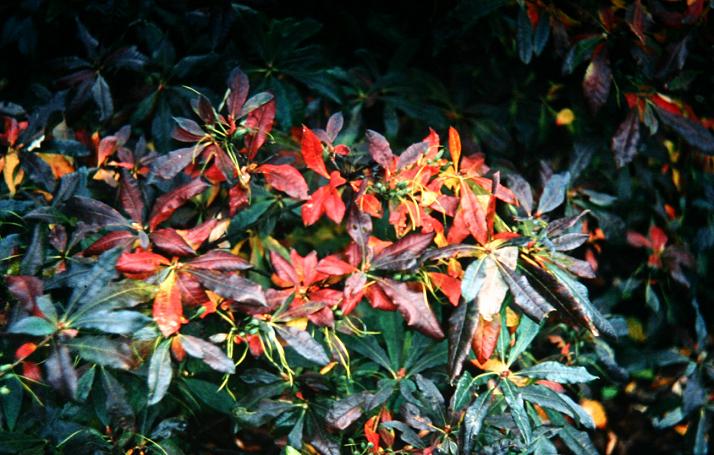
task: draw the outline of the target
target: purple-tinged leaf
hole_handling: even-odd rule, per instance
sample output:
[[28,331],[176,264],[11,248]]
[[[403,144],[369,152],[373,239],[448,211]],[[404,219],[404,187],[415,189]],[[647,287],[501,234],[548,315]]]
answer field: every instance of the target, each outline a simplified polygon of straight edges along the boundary
[[200,359],[216,371],[231,374],[235,373],[235,366],[232,360],[217,346],[209,342],[193,336],[187,335],[181,335],[179,339],[186,353],[193,357]]
[[394,163],[395,157],[386,138],[380,134],[372,130],[366,130],[366,137],[368,144],[369,153],[373,160],[379,164],[384,169],[388,170],[392,169]]
[[624,166],[631,162],[637,152],[637,148],[640,137],[640,131],[639,118],[636,110],[632,109],[628,114],[623,122],[619,126],[611,140],[611,148],[614,154],[616,166],[619,168]]
[[244,105],[248,95],[249,89],[249,81],[247,76],[237,67],[231,71],[227,81],[227,85],[230,91],[227,101],[227,106],[229,114],[235,118],[239,117],[239,113]]
[[399,240],[393,244],[383,249],[380,253],[376,255],[372,261],[371,266],[372,270],[398,270],[402,271],[414,269],[418,264],[418,260],[421,255],[431,243],[436,233],[431,232],[426,234],[418,233],[411,234]]
[[190,270],[191,274],[197,277],[200,282],[208,289],[223,297],[242,303],[266,307],[268,306],[263,290],[260,285],[238,275],[213,271],[197,270]]

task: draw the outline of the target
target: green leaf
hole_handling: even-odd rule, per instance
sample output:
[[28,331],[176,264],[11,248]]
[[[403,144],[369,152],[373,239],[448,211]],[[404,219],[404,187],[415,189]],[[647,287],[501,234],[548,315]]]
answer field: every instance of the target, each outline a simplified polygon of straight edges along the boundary
[[133,354],[130,346],[126,341],[97,336],[86,336],[73,339],[66,343],[68,347],[78,352],[81,357],[86,360],[104,366],[127,370],[131,369],[134,364]]
[[129,429],[133,427],[134,423],[134,411],[128,401],[126,390],[118,380],[106,370],[102,369],[101,373],[102,383],[106,398],[105,404],[107,412],[111,420],[113,425],[123,429]]
[[582,431],[577,430],[571,426],[566,424],[561,430],[559,434],[560,437],[570,450],[574,452],[575,455],[583,455],[598,454],[598,452],[587,433]]
[[96,366],[92,366],[80,377],[77,383],[76,399],[81,402],[86,401],[92,389],[97,368]]
[[518,372],[518,375],[541,379],[545,379],[560,383],[575,383],[588,382],[598,378],[592,375],[583,367],[570,367],[554,361],[546,361],[522,370]]
[[219,390],[218,386],[209,382],[202,380],[190,378],[183,378],[181,384],[186,386],[187,390],[184,389],[184,393],[189,392],[189,396],[197,398],[206,405],[215,410],[225,414],[231,415],[235,402],[225,390],[221,389]]
[[233,217],[229,228],[228,235],[232,238],[240,234],[253,224],[273,205],[274,201],[273,199],[267,199],[252,203],[251,205],[242,210]]
[[594,429],[594,424],[592,419],[583,408],[572,401],[565,395],[556,392],[547,387],[536,384],[532,384],[528,386],[520,389],[524,400],[538,405],[545,408],[549,408],[567,415],[572,418],[577,418],[580,423],[590,429]]
[[28,316],[13,324],[8,330],[9,333],[14,333],[31,335],[36,336],[44,336],[52,334],[56,331],[55,325],[46,320],[46,319],[34,316]]
[[532,436],[532,431],[529,419],[524,407],[523,397],[519,391],[518,393],[515,385],[505,378],[500,384],[500,386],[507,404],[511,411],[511,414],[526,444],[530,444]]
[[380,365],[393,374],[395,373],[392,367],[391,363],[387,354],[384,350],[373,337],[366,336],[364,337],[350,337],[348,343],[349,347],[366,358]]
[[461,285],[461,291],[464,301],[468,302],[473,301],[477,297],[480,290],[483,285],[486,278],[486,269],[485,264],[487,256],[485,256],[469,264],[464,273]]
[[3,387],[7,388],[7,393],[3,394],[0,394],[0,403],[2,407],[2,411],[8,430],[13,431],[15,427],[23,402],[23,388],[19,378],[14,375],[8,375],[5,382],[2,383]]
[[168,391],[173,375],[173,371],[170,354],[170,340],[165,340],[157,346],[151,357],[149,364],[147,380],[149,392],[147,400],[147,405],[153,405],[160,402]]
[[510,350],[507,363],[509,367],[517,360],[518,356],[526,350],[530,345],[532,341],[538,333],[541,326],[526,316],[523,316],[520,320],[520,322],[516,332],[516,341],[514,346]]
[[467,410],[464,417],[463,426],[464,430],[463,445],[463,449],[464,453],[470,453],[475,444],[477,438],[481,430],[485,418],[488,414],[490,406],[489,399],[493,390],[490,389],[481,394]]
[[532,27],[526,12],[525,8],[520,8],[519,10],[516,27],[516,42],[518,50],[518,54],[521,61],[525,64],[530,63],[533,55],[533,34]]
[[133,333],[150,323],[152,319],[136,311],[98,311],[86,315],[76,320],[73,325],[80,328],[86,328],[95,329],[107,333],[113,334],[128,335]]
[[39,297],[38,296],[35,302],[38,308],[42,313],[47,320],[51,321],[57,321],[57,317],[58,317],[56,309],[49,295],[43,295]]
[[115,266],[119,256],[122,252],[121,248],[115,248],[104,253],[100,256],[91,268],[85,273],[74,275],[70,278],[70,285],[73,289],[67,308],[67,314],[70,314],[75,306],[80,303],[87,303],[91,302],[103,293],[107,288],[108,284],[117,274]]

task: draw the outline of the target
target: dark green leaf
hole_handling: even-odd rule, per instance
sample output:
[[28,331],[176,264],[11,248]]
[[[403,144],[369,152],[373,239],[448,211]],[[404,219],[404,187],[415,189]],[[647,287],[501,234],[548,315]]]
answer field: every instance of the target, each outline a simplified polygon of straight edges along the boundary
[[75,351],[84,359],[90,362],[109,367],[128,370],[133,367],[134,361],[131,348],[127,342],[119,340],[96,336],[84,336],[73,339],[67,342],[67,346]]
[[488,414],[490,406],[489,400],[492,390],[487,390],[478,397],[471,406],[469,406],[465,414],[463,424],[464,431],[463,436],[463,449],[464,453],[471,453],[473,447],[475,446],[476,440],[481,430],[485,418]]
[[518,54],[521,61],[526,64],[530,63],[533,53],[533,31],[525,8],[520,8],[519,10],[516,27],[516,43],[518,50]]
[[520,392],[518,392],[516,386],[506,379],[503,379],[500,384],[506,402],[511,411],[511,415],[523,438],[526,444],[530,444],[532,437],[532,430],[530,422],[523,403],[523,398]]
[[598,452],[590,439],[589,435],[585,432],[577,430],[569,425],[564,426],[559,434],[560,437],[570,450],[571,450],[577,455],[586,455],[597,454]]
[[167,392],[173,376],[173,371],[169,349],[171,341],[167,340],[159,344],[152,355],[149,363],[147,380],[149,393],[147,400],[147,405],[153,405],[161,401]]

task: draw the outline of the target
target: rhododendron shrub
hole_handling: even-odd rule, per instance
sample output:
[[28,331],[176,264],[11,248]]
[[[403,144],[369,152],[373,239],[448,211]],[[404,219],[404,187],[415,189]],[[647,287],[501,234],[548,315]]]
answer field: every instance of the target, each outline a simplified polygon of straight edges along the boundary
[[[496,444],[505,449],[552,448],[556,436],[569,446],[592,445],[583,429],[594,427],[590,415],[569,396],[568,388],[597,378],[576,362],[538,361],[528,348],[541,329],[561,322],[595,336],[615,336],[612,325],[589,300],[587,288],[578,280],[596,276],[589,263],[567,254],[590,238],[579,230],[585,212],[559,217],[565,194],[563,175],[553,174],[534,203],[534,191],[519,175],[491,169],[484,154],[464,151],[458,131],[450,127],[443,137],[428,127],[422,140],[398,151],[379,132],[368,130],[361,141],[342,143],[343,114],[333,113],[324,128],[295,129],[285,145],[272,145],[276,102],[268,91],[251,95],[247,76],[238,68],[230,72],[224,102],[215,108],[203,94],[192,100],[195,118],[177,118],[173,137],[184,146],[159,156],[127,127],[111,135],[78,140],[88,154],[68,160],[70,169],[51,165],[59,159],[21,148],[23,121],[7,118],[6,148],[22,158],[38,155],[27,171],[35,186],[15,175],[5,181],[15,204],[33,206],[23,214],[30,238],[10,245],[8,290],[14,301],[8,333],[24,341],[1,374],[13,399],[42,402],[42,396],[60,395],[73,410],[94,402],[85,427],[67,438],[108,447],[168,447],[185,411],[200,404],[229,415],[238,434],[269,428],[284,449],[337,453],[343,444],[369,443],[369,451],[461,453]],[[653,250],[657,262],[664,243],[633,234],[630,241]],[[111,438],[90,429],[96,420],[111,430]]]

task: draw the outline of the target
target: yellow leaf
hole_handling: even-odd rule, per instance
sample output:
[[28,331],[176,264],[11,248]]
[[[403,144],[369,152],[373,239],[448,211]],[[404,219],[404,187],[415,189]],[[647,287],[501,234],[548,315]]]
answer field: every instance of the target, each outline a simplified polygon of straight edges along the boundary
[[573,111],[569,108],[565,108],[558,112],[556,116],[556,125],[561,126],[570,125],[575,119],[575,115]]
[[520,318],[518,314],[513,311],[510,307],[506,307],[506,326],[510,328],[513,327],[517,327],[519,324]]
[[324,375],[330,372],[338,363],[339,362],[333,361],[326,365],[320,370],[320,374],[323,375]]
[[13,151],[5,156],[5,160],[3,170],[3,174],[4,180],[9,190],[10,196],[14,196],[16,192],[16,186],[20,184],[24,176],[24,172],[21,168],[17,169],[20,161],[17,152]]
[[607,418],[605,410],[602,404],[596,400],[592,400],[585,398],[580,399],[580,404],[583,408],[592,418],[596,428],[601,429],[605,428],[607,425]]
[[307,317],[300,317],[302,318],[298,318],[288,321],[286,324],[287,326],[296,328],[300,330],[306,330],[308,321]]
[[500,374],[507,370],[508,370],[508,366],[503,362],[495,358],[491,358],[484,363],[479,365],[477,362],[476,365],[477,366],[484,371],[493,372]]
[[628,336],[635,341],[642,342],[646,340],[646,336],[643,329],[641,322],[639,320],[632,318],[628,318],[627,320],[628,332]]

